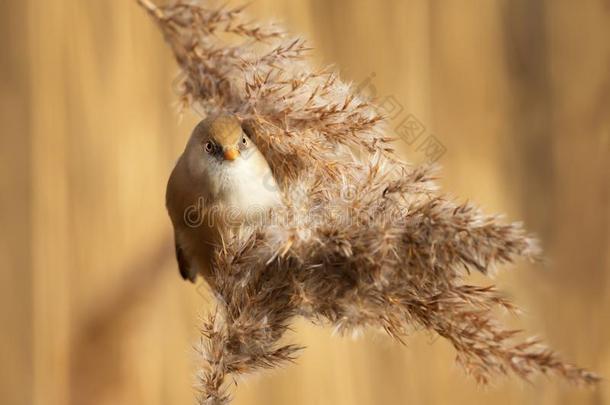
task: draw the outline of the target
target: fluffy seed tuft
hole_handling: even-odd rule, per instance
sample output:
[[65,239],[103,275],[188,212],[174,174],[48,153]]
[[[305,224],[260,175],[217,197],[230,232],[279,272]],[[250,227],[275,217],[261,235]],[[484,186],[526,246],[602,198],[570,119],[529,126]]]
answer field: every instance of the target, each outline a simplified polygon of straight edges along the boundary
[[480,383],[487,383],[491,377],[511,373],[528,380],[534,373],[554,373],[576,383],[591,384],[598,381],[597,375],[561,361],[556,354],[535,340],[515,340],[519,332],[503,328],[491,316],[496,307],[516,312],[516,308],[493,287],[468,286],[464,277],[472,270],[487,274],[497,265],[512,262],[518,258],[535,259],[540,255],[536,242],[517,224],[505,224],[470,204],[458,204],[437,190],[431,167],[412,167],[393,156],[391,144],[383,130],[383,118],[374,105],[360,98],[330,69],[313,69],[304,58],[310,49],[301,38],[292,38],[276,26],[245,21],[242,8],[208,7],[197,1],[177,0],[166,6],[155,6],[148,0],[138,0],[156,21],[182,70],[180,92],[182,104],[204,113],[229,112],[238,115],[269,162],[287,203],[270,214],[270,223],[225,239],[225,246],[217,252],[211,286],[219,305],[202,327],[200,404],[229,404],[226,377],[278,366],[294,359],[301,347],[279,343],[294,317],[303,316],[347,334],[365,327],[381,328],[401,342],[413,327],[434,331],[455,346],[458,363]]

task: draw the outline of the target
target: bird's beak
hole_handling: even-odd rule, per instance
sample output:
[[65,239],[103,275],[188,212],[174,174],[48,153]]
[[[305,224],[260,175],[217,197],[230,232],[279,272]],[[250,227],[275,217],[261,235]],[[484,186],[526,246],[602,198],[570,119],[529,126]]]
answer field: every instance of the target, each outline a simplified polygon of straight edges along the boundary
[[239,150],[238,150],[235,148],[228,148],[224,150],[224,159],[227,160],[232,161],[236,159],[240,154]]

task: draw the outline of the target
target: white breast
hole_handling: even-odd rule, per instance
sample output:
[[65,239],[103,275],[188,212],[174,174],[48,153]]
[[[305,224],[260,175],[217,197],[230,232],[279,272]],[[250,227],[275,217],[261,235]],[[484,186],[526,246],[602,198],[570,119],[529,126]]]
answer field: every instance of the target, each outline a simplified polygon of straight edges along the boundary
[[266,162],[260,152],[246,157],[239,158],[232,162],[225,162],[217,166],[219,175],[213,180],[213,188],[217,192],[215,200],[221,203],[227,208],[240,211],[244,214],[268,209],[281,204],[281,194]]

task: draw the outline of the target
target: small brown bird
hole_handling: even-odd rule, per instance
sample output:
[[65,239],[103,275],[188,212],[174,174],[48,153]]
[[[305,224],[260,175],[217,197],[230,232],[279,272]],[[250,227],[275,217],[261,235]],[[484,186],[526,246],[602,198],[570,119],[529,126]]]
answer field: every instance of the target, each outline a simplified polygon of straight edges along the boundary
[[238,118],[232,115],[222,115],[208,118],[199,123],[194,130],[169,179],[166,194],[166,204],[174,229],[176,255],[180,272],[183,278],[194,282],[199,273],[210,283],[211,261],[214,249],[222,244],[222,235],[240,230],[261,220],[269,209],[282,203],[281,196],[266,160],[256,146],[245,132]]

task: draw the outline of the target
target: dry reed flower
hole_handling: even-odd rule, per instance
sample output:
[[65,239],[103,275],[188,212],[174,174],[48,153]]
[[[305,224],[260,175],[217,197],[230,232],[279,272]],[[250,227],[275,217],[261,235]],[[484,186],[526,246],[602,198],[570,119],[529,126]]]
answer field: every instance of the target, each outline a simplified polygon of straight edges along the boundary
[[516,331],[504,329],[491,316],[495,307],[514,311],[515,307],[492,286],[483,287],[465,284],[465,277],[472,269],[486,274],[496,265],[522,258],[535,259],[539,253],[535,240],[527,235],[519,224],[503,224],[497,216],[487,216],[471,204],[457,204],[436,189],[432,167],[412,167],[393,156],[390,138],[384,135],[383,118],[374,105],[360,98],[330,69],[314,70],[304,58],[309,48],[301,38],[292,38],[276,26],[245,21],[241,8],[210,7],[195,1],[179,0],[165,6],[156,6],[147,0],[138,0],[156,21],[182,70],[181,101],[205,114],[228,112],[238,115],[268,161],[285,197],[286,205],[273,212],[273,217],[282,219],[226,239],[226,245],[216,253],[214,273],[209,282],[219,306],[202,327],[201,404],[226,404],[231,401],[226,384],[227,377],[276,366],[294,359],[301,347],[279,343],[295,315],[347,332],[364,327],[379,327],[401,342],[412,327],[430,330],[450,341],[457,351],[457,361],[478,381],[486,384],[491,376],[513,373],[527,380],[533,373],[555,373],[575,383],[593,384],[599,380],[595,374],[561,361],[553,352],[535,340],[515,340]]

